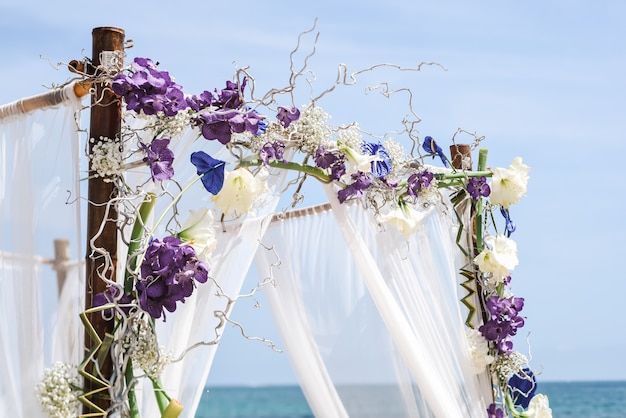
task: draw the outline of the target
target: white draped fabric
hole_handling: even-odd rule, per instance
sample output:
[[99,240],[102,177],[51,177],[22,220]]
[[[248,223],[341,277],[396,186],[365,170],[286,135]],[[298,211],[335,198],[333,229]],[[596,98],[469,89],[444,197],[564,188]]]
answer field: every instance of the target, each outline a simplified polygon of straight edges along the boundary
[[[488,383],[473,375],[459,302],[458,269],[463,261],[454,241],[455,225],[452,213],[446,213],[444,206],[424,210],[420,230],[406,241],[396,230],[382,228],[366,209],[338,204],[335,190],[328,188],[328,195],[332,208],[331,212],[313,212],[307,216],[289,217],[272,225],[263,241],[275,251],[258,251],[258,268],[264,276],[272,275],[277,285],[265,290],[290,360],[298,376],[304,392],[316,416],[360,416],[381,416],[375,405],[387,408],[383,416],[483,417],[485,412],[486,398],[490,392]],[[278,260],[281,264],[270,271],[268,266]]]
[[[217,247],[210,260],[210,277],[216,279],[198,285],[193,295],[177,307],[174,313],[167,313],[166,321],[156,320],[159,341],[177,361],[167,366],[162,377],[163,386],[169,396],[180,401],[184,406],[182,417],[193,417],[199,405],[217,348],[216,342],[221,336],[224,329],[216,330],[222,320],[221,314],[229,314],[235,304],[227,301],[238,296],[258,246],[276,208],[284,184],[285,172],[277,171],[268,176],[268,184],[270,191],[254,211],[241,220],[227,222],[223,224],[216,222]],[[183,186],[197,178],[195,168],[189,161],[190,152],[201,150],[218,159],[230,160],[229,152],[217,141],[208,141],[202,138],[197,139],[197,131],[188,129],[180,139],[172,140],[171,147],[177,157],[174,164],[177,178],[187,179]],[[186,193],[177,206],[181,222],[186,218],[188,211],[213,206],[208,193],[198,181]],[[142,416],[150,417],[159,415],[151,383],[146,378],[139,388]],[[127,185],[140,186],[148,191],[155,186],[151,182],[144,184],[150,173],[145,169],[137,169],[126,176]],[[166,209],[170,198],[158,199],[153,214],[156,219]],[[155,230],[154,237],[161,238],[166,232],[161,225]],[[122,253],[117,255],[123,266],[126,255]],[[233,170],[233,166],[227,166],[227,170]]]
[[[321,417],[483,417],[490,385],[472,374],[459,301],[458,270],[464,261],[454,243],[455,223],[445,204],[424,211],[420,230],[406,241],[396,230],[381,227],[367,209],[337,203],[335,189],[327,188],[330,208],[271,222],[284,181],[283,174],[268,177],[273,192],[244,220],[216,226],[217,248],[211,260],[211,278],[162,322],[157,320],[158,339],[175,358],[183,358],[167,367],[162,379],[166,392],[186,405],[182,416],[193,417],[200,401],[220,337],[215,330],[222,319],[219,313],[233,309],[227,297],[236,298],[255,254],[261,278],[272,277],[276,284],[264,288],[291,362],[314,413]],[[81,361],[83,330],[77,316],[83,308],[84,264],[76,262],[68,266],[66,284],[58,298],[53,273],[36,255],[51,252],[51,236],[69,238],[79,260],[84,252],[80,227],[80,206],[74,202],[79,198],[80,147],[74,117],[81,103],[70,93],[59,107],[6,118],[0,121],[0,309],[3,325],[0,329],[0,411],[11,411],[14,418],[43,416],[33,393],[44,369],[57,360],[77,364]],[[189,131],[182,140],[172,144],[177,155],[201,148],[216,158],[227,159],[227,152],[215,141],[195,140]],[[137,388],[143,417],[159,416],[149,381]],[[197,209],[211,204],[199,181],[189,192],[195,199],[178,207],[180,220],[184,220],[187,209]],[[128,174],[128,185],[147,188],[145,168]],[[177,178],[195,178],[194,169],[188,161],[176,163]],[[170,203],[166,198],[155,207],[155,217]],[[158,238],[167,232],[161,224],[153,235]],[[122,245],[118,266],[125,265]],[[122,280],[123,268],[118,268],[118,280]]]
[[[75,327],[56,327],[57,312],[64,308],[56,299],[57,289],[54,271],[37,254],[51,254],[53,250],[52,238],[68,238],[74,250],[79,248],[79,216],[77,205],[65,205],[68,198],[67,190],[71,191],[71,200],[76,199],[78,194],[76,162],[79,150],[78,137],[74,117],[80,105],[70,86],[59,93],[65,100],[56,107],[23,114],[12,112],[0,112],[7,116],[0,120],[0,313],[3,322],[0,328],[0,410],[14,417],[35,417],[44,416],[35,397],[35,388],[44,369],[54,360],[51,354],[54,346],[59,359],[76,362]],[[77,279],[69,272],[68,283]],[[73,295],[67,292],[64,300],[73,299]]]

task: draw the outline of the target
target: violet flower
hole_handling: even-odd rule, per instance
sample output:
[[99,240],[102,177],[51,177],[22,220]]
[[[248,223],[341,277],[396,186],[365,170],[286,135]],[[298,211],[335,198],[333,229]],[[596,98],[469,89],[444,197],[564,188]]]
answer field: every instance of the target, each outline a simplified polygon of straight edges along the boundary
[[[122,289],[116,286],[107,286],[107,288],[102,292],[95,294],[92,301],[93,307],[103,306],[110,303],[115,303],[124,305],[132,303],[133,297],[129,295],[122,294]],[[112,309],[106,309],[102,311],[104,319],[108,320],[113,318],[114,310]],[[130,307],[122,307],[122,311],[126,313],[130,312]]]
[[293,122],[297,120],[300,116],[300,111],[295,107],[291,106],[287,107],[281,106],[278,107],[277,118],[280,123],[286,128]]
[[222,189],[224,182],[224,175],[225,163],[224,161],[215,159],[203,151],[199,151],[191,154],[191,162],[196,167],[198,175],[202,175],[201,182],[202,180],[203,185],[208,192],[215,195]]
[[392,168],[391,159],[387,151],[382,144],[369,143],[364,141],[361,146],[361,150],[364,154],[378,157],[379,160],[371,162],[371,171],[375,178],[379,178],[383,177],[387,175],[391,172]]
[[239,109],[244,102],[243,97],[243,93],[247,80],[248,79],[244,78],[240,87],[238,83],[230,81],[226,81],[226,88],[221,90],[218,95],[219,104],[225,109]]
[[534,397],[537,387],[536,380],[533,372],[528,368],[523,368],[521,372],[516,373],[512,375],[508,382],[508,386],[510,390],[512,399],[514,404],[523,408],[524,409],[528,408],[530,401]]
[[317,167],[324,169],[330,169],[330,178],[335,181],[340,179],[344,175],[346,174],[345,157],[343,154],[337,154],[326,150],[324,146],[319,146],[314,156],[314,161]]
[[140,307],[152,317],[165,319],[165,311],[174,312],[178,302],[185,302],[185,298],[191,296],[195,287],[195,282],[204,283],[208,280],[208,266],[196,258],[195,250],[189,245],[182,245],[181,239],[169,236],[162,240],[154,239],[147,248],[144,259],[141,265],[141,274],[136,283],[136,289],[138,294]]
[[450,168],[446,157],[441,148],[436,143],[432,137],[426,136],[423,143],[422,147],[428,154],[433,156],[438,155],[445,167]]
[[412,174],[407,180],[407,192],[410,196],[415,197],[418,195],[419,190],[430,187],[434,177],[433,173],[427,170],[424,170],[417,173]]
[[502,353],[508,353],[512,351],[513,347],[513,343],[511,337],[517,334],[517,330],[524,326],[524,318],[518,314],[523,308],[525,299],[516,297],[502,298],[496,295],[489,298],[486,302],[486,308],[490,315],[490,319],[478,329],[486,339],[495,343],[498,350]]
[[487,410],[488,418],[504,418],[504,411],[500,408],[496,407],[496,405],[492,403],[493,404],[490,404]]
[[274,142],[268,142],[263,146],[259,152],[259,156],[265,166],[268,166],[269,161],[272,160],[282,162],[286,162],[284,156],[285,144],[281,141]]
[[483,197],[487,197],[491,194],[491,190],[487,182],[485,175],[480,177],[472,177],[468,180],[467,184],[466,189],[470,196],[473,200],[477,200]]
[[357,171],[359,172],[352,174],[353,183],[350,184],[343,189],[338,192],[338,198],[340,203],[344,203],[349,197],[354,196],[363,196],[363,190],[365,190],[371,185],[372,181],[369,175],[361,171]]
[[159,71],[156,66],[150,59],[142,58],[135,58],[133,65],[133,71],[131,75],[121,73],[112,80],[112,90],[124,99],[127,109],[138,113],[142,112],[147,115],[152,115],[162,112],[169,117],[174,116],[181,110],[187,109],[188,105],[181,86],[174,82],[167,71]]
[[168,147],[171,139],[163,138],[153,140],[149,146],[142,143],[141,145],[144,149],[147,155],[142,159],[150,166],[151,176],[153,181],[167,180],[174,176],[174,170],[173,166],[174,154]]

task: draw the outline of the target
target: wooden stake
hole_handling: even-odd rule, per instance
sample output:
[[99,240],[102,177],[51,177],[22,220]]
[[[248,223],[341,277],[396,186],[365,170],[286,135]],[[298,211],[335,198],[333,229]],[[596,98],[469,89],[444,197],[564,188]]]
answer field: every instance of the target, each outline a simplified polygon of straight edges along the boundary
[[[117,195],[112,182],[105,182],[101,177],[94,177],[90,161],[89,167],[87,227],[86,282],[85,296],[86,308],[92,308],[95,294],[105,291],[106,283],[98,276],[103,275],[111,280],[115,280],[117,241],[117,214],[113,206],[107,208],[107,203]],[[91,156],[94,145],[102,141],[120,141],[121,121],[121,108],[119,100],[107,86],[101,83],[95,83],[95,93],[91,97],[90,137],[96,140],[89,144],[89,152]],[[92,64],[96,69],[101,65],[108,65],[104,62],[112,51],[123,51],[125,33],[122,29],[111,27],[99,27],[92,30]],[[104,321],[100,314],[90,314],[89,319],[100,338],[104,339],[104,334],[113,332],[113,321]],[[110,379],[112,372],[112,362],[109,355],[99,371],[105,379]],[[104,410],[109,408],[110,400],[102,398],[92,401]],[[104,249],[108,255],[92,254],[90,242],[97,235],[94,241],[94,247]],[[94,343],[85,332],[85,343],[87,351]],[[87,392],[97,388],[90,386],[91,382],[85,381]],[[100,231],[103,221],[105,227]]]

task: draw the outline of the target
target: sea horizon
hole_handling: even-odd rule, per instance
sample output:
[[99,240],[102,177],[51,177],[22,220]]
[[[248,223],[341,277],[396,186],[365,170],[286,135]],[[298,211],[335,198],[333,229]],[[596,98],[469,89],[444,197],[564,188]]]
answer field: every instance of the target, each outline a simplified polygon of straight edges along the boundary
[[[314,416],[298,384],[257,384],[243,383],[207,386],[196,414],[196,418],[313,418]],[[554,418],[626,418],[626,380],[608,380],[563,380],[539,381],[536,392],[548,395]],[[386,418],[390,416],[387,412],[382,413],[375,410],[387,410],[385,405],[376,404],[374,409],[371,404],[359,412],[351,414],[351,417],[366,418]],[[380,385],[369,385],[359,384],[354,386],[372,386],[372,396],[383,402],[384,397],[379,396]]]

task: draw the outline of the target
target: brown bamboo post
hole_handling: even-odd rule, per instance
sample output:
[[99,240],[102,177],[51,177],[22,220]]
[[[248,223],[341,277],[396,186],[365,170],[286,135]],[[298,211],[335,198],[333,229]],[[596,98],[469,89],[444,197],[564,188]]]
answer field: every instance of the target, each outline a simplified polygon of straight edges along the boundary
[[[98,277],[101,273],[110,279],[115,280],[117,240],[116,212],[113,207],[107,208],[107,202],[117,195],[113,184],[93,175],[90,161],[89,165],[87,229],[86,280],[86,308],[92,308],[94,296],[106,289],[106,283]],[[94,142],[89,141],[89,154],[93,152],[94,145],[101,141],[101,136],[106,141],[119,141],[121,126],[121,108],[118,97],[103,83],[94,83],[94,91],[91,97],[90,131],[89,138],[95,138]],[[125,33],[122,29],[111,27],[99,27],[92,30],[92,59],[93,69],[108,63],[100,61],[103,56],[106,60],[107,52],[123,50]],[[88,316],[101,340],[105,334],[113,332],[113,321],[105,321],[100,314],[93,314]],[[112,362],[109,355],[98,371],[108,380],[112,374]],[[104,256],[91,253],[90,242],[96,236],[95,247],[105,249],[110,257],[110,265]],[[109,409],[110,401],[105,397],[92,399],[94,403],[104,410]],[[86,332],[85,343],[87,351],[94,343]],[[96,389],[92,382],[85,380],[86,392]],[[100,231],[103,221],[105,221],[103,229]]]
[[450,146],[450,149],[452,165],[455,169],[460,170],[472,170],[472,163],[471,146],[468,144],[454,144]]

